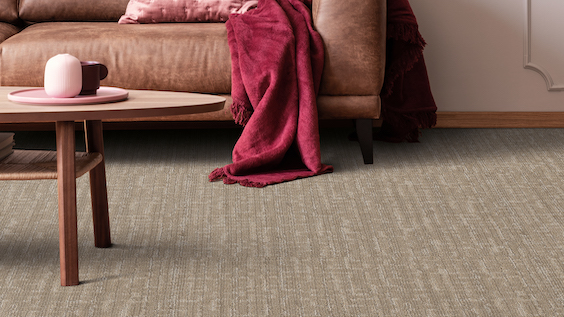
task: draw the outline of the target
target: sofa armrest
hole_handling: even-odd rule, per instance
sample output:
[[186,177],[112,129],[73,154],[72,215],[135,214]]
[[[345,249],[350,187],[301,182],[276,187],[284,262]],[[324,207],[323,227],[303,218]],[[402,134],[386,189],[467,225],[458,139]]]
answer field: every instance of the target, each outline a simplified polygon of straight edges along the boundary
[[386,0],[312,0],[312,13],[315,27],[323,39],[325,47],[325,59],[324,72],[320,89],[320,94],[327,95],[379,95],[382,87],[384,75],[385,63],[386,25]]

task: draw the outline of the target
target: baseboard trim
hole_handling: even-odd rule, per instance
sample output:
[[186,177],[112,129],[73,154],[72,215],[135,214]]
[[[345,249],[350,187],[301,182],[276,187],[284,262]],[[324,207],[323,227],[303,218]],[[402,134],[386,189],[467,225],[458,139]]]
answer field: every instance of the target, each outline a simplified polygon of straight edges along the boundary
[[437,112],[437,123],[436,128],[564,128],[564,112]]

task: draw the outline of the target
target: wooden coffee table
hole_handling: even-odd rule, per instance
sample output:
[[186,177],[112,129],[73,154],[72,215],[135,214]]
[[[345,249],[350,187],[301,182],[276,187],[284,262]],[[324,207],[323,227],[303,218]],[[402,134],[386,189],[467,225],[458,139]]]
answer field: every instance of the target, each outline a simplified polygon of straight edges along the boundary
[[[13,154],[0,161],[0,180],[58,179],[59,234],[61,286],[79,285],[78,262],[76,188],[76,178],[89,171],[92,205],[95,247],[105,248],[111,245],[105,170],[102,120],[128,118],[165,116],[209,112],[223,109],[226,99],[218,96],[178,92],[139,90],[130,90],[128,99],[120,102],[84,105],[36,105],[15,103],[7,99],[8,93],[30,87],[0,87],[0,122],[5,123],[40,122],[56,122],[56,152],[16,150]],[[86,144],[86,153],[75,153],[75,121],[84,121]]]

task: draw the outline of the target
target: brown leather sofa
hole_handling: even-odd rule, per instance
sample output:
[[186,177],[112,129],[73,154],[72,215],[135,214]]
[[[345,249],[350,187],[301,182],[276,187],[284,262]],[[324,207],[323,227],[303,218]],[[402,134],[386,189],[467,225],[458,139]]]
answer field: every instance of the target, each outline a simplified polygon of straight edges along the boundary
[[[225,96],[228,101],[224,110],[205,114],[152,118],[151,120],[180,122],[191,121],[205,121],[212,122],[233,121],[229,108],[230,104],[231,64],[225,25],[221,23],[173,23],[130,25],[117,24],[118,19],[125,11],[128,0],[0,0],[0,86],[43,86],[43,74],[45,64],[49,58],[60,53],[69,53],[83,60],[97,60],[108,66],[109,74],[102,84],[130,89],[148,89],[211,93]],[[380,118],[380,92],[384,78],[386,0],[313,0],[312,12],[315,27],[323,38],[326,50],[326,57],[318,104],[319,119],[348,119],[355,120],[365,163],[372,163],[372,119]]]

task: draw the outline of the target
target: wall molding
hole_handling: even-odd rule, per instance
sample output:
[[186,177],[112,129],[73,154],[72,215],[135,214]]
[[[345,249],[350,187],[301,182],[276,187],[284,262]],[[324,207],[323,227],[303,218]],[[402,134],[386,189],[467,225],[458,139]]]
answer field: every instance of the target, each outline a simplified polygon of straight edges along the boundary
[[525,11],[526,12],[525,19],[525,25],[524,48],[524,68],[535,71],[541,75],[545,81],[547,86],[548,91],[564,91],[564,84],[558,84],[554,83],[552,77],[548,71],[543,67],[533,62],[531,53],[532,49],[531,45],[532,39],[532,0],[526,0]]

